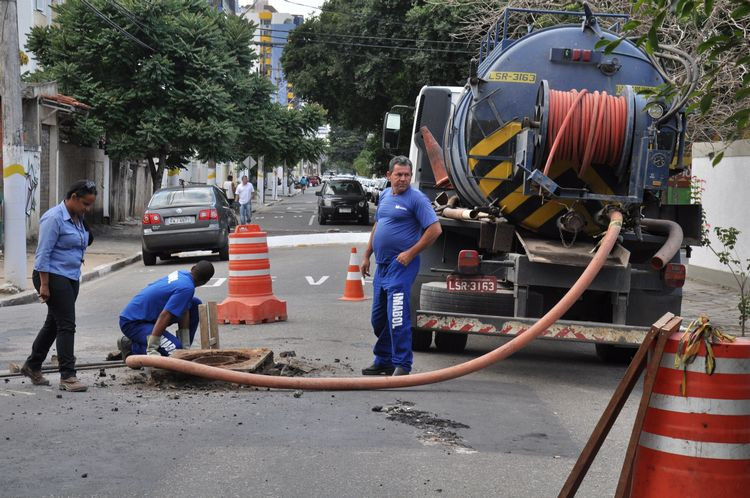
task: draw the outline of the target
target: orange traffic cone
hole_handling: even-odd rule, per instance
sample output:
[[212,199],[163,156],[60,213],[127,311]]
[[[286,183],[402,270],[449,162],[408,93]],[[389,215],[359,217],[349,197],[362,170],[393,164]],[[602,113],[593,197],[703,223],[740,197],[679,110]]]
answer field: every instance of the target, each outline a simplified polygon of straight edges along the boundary
[[229,270],[228,297],[217,307],[219,323],[243,324],[254,324],[287,320],[287,312],[286,301],[277,299],[273,293],[266,233],[261,231],[260,226],[255,224],[239,225],[233,234],[229,234]]
[[352,248],[349,262],[346,282],[343,296],[339,298],[340,300],[351,301],[360,301],[368,299],[364,296],[363,281],[358,261],[356,248]]

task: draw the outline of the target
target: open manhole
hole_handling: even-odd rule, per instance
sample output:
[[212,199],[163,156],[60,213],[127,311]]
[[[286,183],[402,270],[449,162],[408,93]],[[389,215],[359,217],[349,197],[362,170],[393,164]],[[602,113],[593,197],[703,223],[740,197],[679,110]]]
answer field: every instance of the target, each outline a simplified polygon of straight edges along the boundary
[[273,354],[271,350],[264,348],[255,348],[253,349],[232,349],[210,350],[180,350],[173,353],[172,356],[174,358],[210,366],[245,372],[254,372],[259,370],[273,361]]

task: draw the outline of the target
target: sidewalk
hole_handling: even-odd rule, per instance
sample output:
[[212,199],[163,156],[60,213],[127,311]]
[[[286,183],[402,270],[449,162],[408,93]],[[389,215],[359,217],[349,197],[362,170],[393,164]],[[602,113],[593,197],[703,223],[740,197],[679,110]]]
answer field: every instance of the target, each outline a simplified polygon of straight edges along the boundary
[[[84,264],[82,268],[82,282],[93,280],[141,259],[140,226],[138,220],[114,225],[92,225],[92,229],[95,239],[92,245],[87,249]],[[0,252],[0,307],[29,303],[37,300],[37,296],[31,281],[36,243],[27,245],[27,283],[25,291],[14,293],[5,291],[6,285],[4,270],[4,257]]]
[[[97,278],[128,265],[141,260],[141,236],[139,219],[112,225],[92,225],[92,230],[95,238],[94,242],[87,250],[84,264],[82,268],[82,283]],[[7,286],[4,273],[4,256],[0,250],[0,307],[30,303],[37,300],[37,295],[33,287],[31,278],[34,261],[35,243],[27,244],[27,272],[26,289],[21,292],[15,292]],[[277,200],[270,200],[270,190],[264,205],[254,208],[254,212],[261,212],[265,209],[299,194],[300,190],[293,190],[289,196],[279,196]]]

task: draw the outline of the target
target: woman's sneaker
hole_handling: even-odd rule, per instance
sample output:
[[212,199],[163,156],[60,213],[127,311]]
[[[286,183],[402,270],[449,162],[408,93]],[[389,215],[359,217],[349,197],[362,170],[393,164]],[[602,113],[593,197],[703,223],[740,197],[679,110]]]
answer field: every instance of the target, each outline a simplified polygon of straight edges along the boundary
[[80,382],[77,377],[73,376],[65,379],[61,379],[59,386],[60,390],[72,392],[83,392],[87,391],[88,387]]
[[34,385],[42,385],[47,386],[51,384],[42,374],[41,370],[32,370],[30,366],[26,363],[20,368],[20,373],[29,378]]

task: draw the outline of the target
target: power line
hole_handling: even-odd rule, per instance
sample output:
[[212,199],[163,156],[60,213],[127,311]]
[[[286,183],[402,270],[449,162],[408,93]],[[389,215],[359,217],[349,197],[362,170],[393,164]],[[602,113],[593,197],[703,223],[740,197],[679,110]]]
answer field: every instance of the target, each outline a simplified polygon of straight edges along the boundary
[[116,0],[108,0],[109,5],[110,4],[142,30],[144,33],[149,34],[147,29],[145,25],[140,22],[137,18],[134,13],[125,7]]
[[[282,48],[288,45],[285,43],[279,43],[257,42],[253,41],[251,44],[259,46],[265,46]],[[441,63],[447,64],[451,64],[460,65],[464,64],[468,65],[470,61],[466,60],[464,61],[441,61]],[[399,61],[403,61],[403,58],[387,56],[381,56],[387,59]],[[311,41],[311,43],[329,43],[327,42]],[[368,46],[367,44],[363,46]]]
[[98,17],[99,17],[112,27],[123,34],[132,41],[143,47],[152,51],[156,53],[156,50],[146,44],[123,28],[118,25],[104,14],[100,11],[87,0],[81,0],[82,4],[86,6],[90,10]]
[[[467,45],[473,45],[475,42],[459,42],[440,40],[432,40],[412,38],[400,38],[380,36],[360,35],[349,35],[329,32],[323,33],[306,33],[303,34],[312,34],[318,36],[332,36],[346,38],[362,38],[378,40],[395,41],[422,42],[429,43],[444,44]],[[269,29],[260,27],[260,31],[266,31],[288,33],[294,32],[294,30],[289,31],[280,29]]]
[[[468,51],[431,48],[410,47],[402,46],[375,45],[373,44],[362,44],[350,42],[346,42],[331,40],[330,41],[319,39],[312,40],[304,40],[308,42],[329,44],[333,44],[341,46],[352,46],[372,48],[413,51],[426,52],[444,53],[467,54],[472,55],[476,52]],[[267,37],[283,40],[287,41],[286,37],[273,36],[271,35]]]

